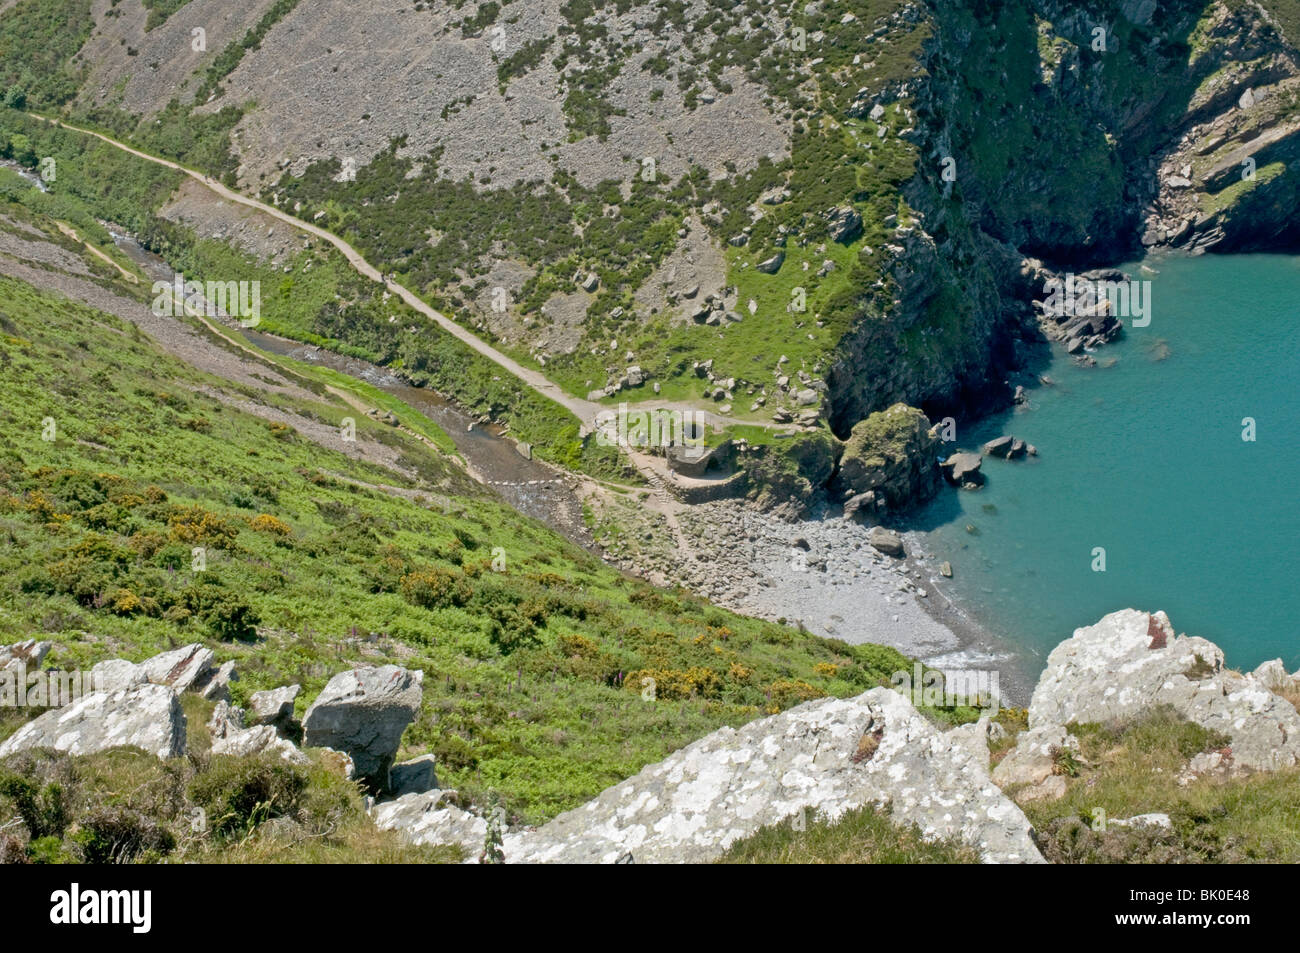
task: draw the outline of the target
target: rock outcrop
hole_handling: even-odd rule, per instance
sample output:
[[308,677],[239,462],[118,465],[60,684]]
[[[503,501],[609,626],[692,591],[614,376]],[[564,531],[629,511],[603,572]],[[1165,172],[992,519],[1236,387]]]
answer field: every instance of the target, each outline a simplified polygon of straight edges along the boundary
[[415,845],[453,844],[461,846],[469,857],[477,857],[484,845],[487,829],[487,820],[460,808],[450,802],[455,792],[435,790],[423,793],[412,793],[376,805],[371,811],[372,819],[379,830],[399,830],[404,840]]
[[1205,639],[1176,634],[1166,614],[1127,609],[1109,614],[1092,626],[1082,628],[1052,651],[1029,705],[1029,723],[1031,730],[1086,722],[1111,723],[1127,721],[1166,704],[1187,720],[1231,737],[1231,757],[1238,767],[1253,770],[1274,770],[1300,763],[1300,716],[1292,704],[1272,692],[1255,678],[1225,669],[1223,651]]
[[423,672],[386,665],[381,667],[359,667],[340,673],[331,679],[303,717],[304,745],[311,747],[328,747],[345,752],[353,758],[358,776],[374,787],[385,791],[389,785],[389,774],[404,731],[414,718],[421,704]]
[[21,666],[32,669],[38,669],[53,645],[48,642],[31,639],[6,646],[0,647],[0,671]]
[[534,831],[505,835],[506,862],[566,862],[613,863],[631,852],[636,862],[706,862],[719,858],[729,845],[767,826],[818,813],[833,819],[862,806],[887,807],[896,823],[916,824],[926,836],[953,838],[977,848],[988,862],[1041,862],[1024,814],[994,785],[985,768],[964,744],[955,743],[918,713],[904,696],[888,688],[875,688],[853,699],[823,698],[741,727],[716,731]]
[[900,511],[933,497],[941,483],[937,466],[940,442],[931,429],[930,422],[921,411],[900,403],[871,415],[854,426],[845,446],[833,484],[838,499],[851,499],[870,492],[877,503],[891,510]]
[[0,757],[22,750],[47,747],[77,755],[93,753],[120,746],[137,747],[163,758],[177,757],[185,753],[186,723],[176,692],[167,686],[145,684],[114,692],[94,692],[62,708],[47,712],[22,726],[0,746]]

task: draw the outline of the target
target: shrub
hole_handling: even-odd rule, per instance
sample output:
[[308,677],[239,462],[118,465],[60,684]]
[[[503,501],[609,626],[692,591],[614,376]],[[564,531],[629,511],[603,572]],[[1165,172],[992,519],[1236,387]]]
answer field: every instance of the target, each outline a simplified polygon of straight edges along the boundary
[[401,577],[400,588],[403,596],[410,604],[429,609],[444,608],[452,606],[462,606],[472,597],[472,589],[460,575],[447,570],[434,568],[414,571]]
[[52,781],[39,790],[34,782],[18,775],[6,774],[0,776],[0,794],[12,801],[32,840],[48,837],[61,838],[68,823],[62,786]]
[[685,670],[665,669],[642,669],[629,672],[624,679],[624,689],[640,693],[650,686],[643,684],[643,679],[654,679],[654,698],[665,700],[681,700],[697,697],[711,698],[717,696],[723,688],[723,679],[716,671],[701,667],[692,667]]
[[826,692],[804,681],[796,679],[789,680],[776,680],[769,685],[767,690],[772,706],[780,710],[811,700],[825,696]]
[[129,863],[139,859],[157,860],[175,847],[175,837],[154,819],[131,809],[117,807],[95,808],[79,821],[79,828],[72,838],[86,864]]
[[251,520],[249,524],[254,531],[266,533],[277,536],[284,537],[290,535],[292,531],[290,526],[273,515],[261,514]]
[[218,840],[237,837],[254,829],[259,824],[274,817],[291,816],[297,812],[309,779],[302,770],[271,755],[265,755],[254,758],[213,757],[208,771],[194,778],[189,787],[189,797],[205,811],[208,831]]
[[256,627],[260,622],[260,616],[250,604],[215,580],[205,579],[187,588],[182,594],[181,605],[204,622],[215,637],[226,640],[253,641],[256,637]]
[[197,506],[177,508],[168,519],[172,538],[180,542],[206,544],[219,546],[230,542],[237,536],[238,530],[234,525],[218,516]]

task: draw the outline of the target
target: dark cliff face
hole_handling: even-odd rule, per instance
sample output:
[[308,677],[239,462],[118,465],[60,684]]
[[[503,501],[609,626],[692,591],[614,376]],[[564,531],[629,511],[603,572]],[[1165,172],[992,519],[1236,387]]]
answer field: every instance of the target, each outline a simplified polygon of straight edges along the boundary
[[1037,257],[1056,269],[1080,271],[1141,256],[1144,247],[1173,246],[1195,252],[1287,248],[1300,236],[1296,205],[1300,192],[1300,74],[1295,49],[1283,31],[1283,3],[1127,0],[1079,4],[1052,0],[930,2],[931,33],[912,83],[900,92],[916,115],[910,136],[920,153],[916,174],[903,190],[912,220],[897,222],[886,281],[861,296],[862,318],[843,344],[830,376],[832,429],[842,435],[862,417],[899,399],[937,415],[974,416],[1007,402],[1007,379],[1041,355],[1041,338],[1026,305],[1032,292],[1020,259]]

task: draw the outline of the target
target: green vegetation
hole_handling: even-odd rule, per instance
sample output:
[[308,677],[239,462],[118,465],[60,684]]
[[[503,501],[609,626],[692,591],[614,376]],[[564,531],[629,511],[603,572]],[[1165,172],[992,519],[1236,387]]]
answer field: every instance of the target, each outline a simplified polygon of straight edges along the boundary
[[[424,710],[406,735],[406,754],[436,753],[443,781],[473,800],[500,791],[513,818],[538,821],[570,807],[709,731],[824,694],[850,695],[883,682],[908,662],[892,649],[838,643],[720,611],[682,592],[662,593],[622,575],[482,493],[452,464],[405,435],[358,417],[358,439],[396,446],[416,479],[312,444],[299,429],[316,420],[334,427],[349,407],[262,393],[210,378],[163,356],[131,325],[9,279],[0,279],[0,357],[7,383],[0,400],[0,530],[7,542],[0,563],[0,642],[40,635],[62,647],[47,664],[83,668],[104,657],[142,658],[175,644],[203,640],[239,664],[236,703],[255,690],[298,681],[307,701],[351,657],[421,668],[426,672]],[[272,408],[297,424],[260,420],[216,398],[220,394]],[[642,700],[639,679],[650,672],[665,686],[657,702]],[[0,734],[8,735],[28,712],[0,715]],[[192,572],[194,547],[205,549],[206,570]]]
[[138,749],[120,748],[94,755],[72,756],[47,749],[16,754],[0,760],[0,805],[22,822],[0,833],[0,863],[148,863],[152,862],[249,863],[341,862],[452,863],[462,860],[459,849],[449,847],[419,848],[403,845],[395,834],[379,833],[365,815],[363,791],[321,756],[306,766],[291,765],[272,757],[211,757],[204,722],[212,707],[198,698],[187,698],[191,756],[166,762]]
[[851,811],[833,821],[818,815],[812,818],[796,816],[789,821],[768,827],[730,847],[719,863],[786,864],[971,864],[980,862],[975,849],[950,841],[925,841],[916,826],[896,826],[884,811],[867,807]]
[[150,31],[166,22],[168,18],[188,3],[191,0],[142,0],[143,4],[148,11],[145,27],[146,32]]
[[61,105],[74,97],[84,77],[81,71],[73,67],[71,60],[90,35],[93,25],[90,0],[21,0],[0,17],[0,90],[11,108],[42,108]]
[[[1295,793],[1300,774],[1295,768],[1232,779],[1204,779],[1185,785],[1178,780],[1189,759],[1199,752],[1225,749],[1229,740],[1179,718],[1170,710],[1161,710],[1126,726],[1076,725],[1069,728],[1080,740],[1080,751],[1070,765],[1061,764],[1057,772],[1066,778],[1066,796],[1059,801],[1031,801],[1024,809],[1039,834],[1039,845],[1048,861],[1067,863],[1219,863],[1264,862],[1295,863],[1300,857],[1300,818],[1295,809]],[[1173,822],[1171,831],[1152,826],[1122,827],[1109,822],[1151,812],[1167,813]]]

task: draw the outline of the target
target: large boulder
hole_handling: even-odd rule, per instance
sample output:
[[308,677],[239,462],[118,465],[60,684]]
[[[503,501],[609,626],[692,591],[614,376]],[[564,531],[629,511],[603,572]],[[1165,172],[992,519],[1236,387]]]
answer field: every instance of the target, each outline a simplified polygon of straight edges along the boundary
[[1300,716],[1292,704],[1274,693],[1255,678],[1225,669],[1223,651],[1205,639],[1175,634],[1166,614],[1126,609],[1108,615],[1092,626],[1081,628],[1051,652],[1029,705],[1029,728],[1093,722],[1110,723],[1127,721],[1166,704],[1187,720],[1229,736],[1233,762],[1239,767],[1256,770],[1272,770],[1300,763]]
[[254,724],[268,724],[283,728],[291,723],[296,699],[301,690],[299,685],[295,684],[274,689],[255,692],[249,697],[249,708]]
[[6,646],[0,646],[0,672],[7,669],[21,667],[33,670],[39,669],[45,657],[52,648],[52,643],[30,639],[25,641]]
[[153,657],[139,664],[149,682],[170,687],[181,693],[201,682],[211,672],[215,654],[202,645],[195,643]]
[[506,862],[612,863],[631,852],[636,863],[709,862],[719,858],[730,845],[768,826],[819,813],[833,820],[864,805],[888,810],[897,824],[916,824],[927,838],[953,838],[977,848],[988,862],[1042,862],[1023,812],[994,785],[983,762],[966,745],[939,732],[902,694],[881,686],[852,699],[822,698],[736,729],[722,728],[607,790],[586,805],[560,815],[535,831],[505,835]]
[[471,858],[477,857],[484,846],[487,830],[487,820],[461,809],[449,802],[456,792],[434,790],[423,793],[411,793],[376,805],[370,812],[377,829],[399,831],[404,840],[415,845],[429,845],[452,844],[461,846]]
[[358,667],[338,674],[331,679],[303,717],[304,747],[328,747],[345,752],[352,757],[358,776],[377,789],[388,790],[389,773],[405,729],[415,717],[421,704],[423,672],[386,665],[381,667]]
[[888,508],[899,511],[933,497],[941,483],[937,465],[940,441],[931,431],[930,422],[920,410],[898,403],[885,410],[872,414],[854,426],[844,448],[834,486],[838,498],[853,497],[870,491]]
[[47,747],[77,755],[93,753],[120,746],[134,746],[164,758],[179,757],[185,753],[186,723],[176,692],[167,686],[144,684],[114,692],[94,692],[62,708],[48,712],[23,725],[0,746],[0,757],[22,750]]
[[274,727],[267,725],[259,725],[247,729],[231,731],[221,738],[213,742],[211,749],[213,755],[249,756],[264,753],[273,754],[283,760],[294,764],[305,765],[311,763],[307,756],[291,742],[279,736]]
[[878,551],[886,555],[896,558],[903,558],[905,554],[905,547],[901,536],[895,531],[877,526],[871,529],[868,538],[869,544]]

